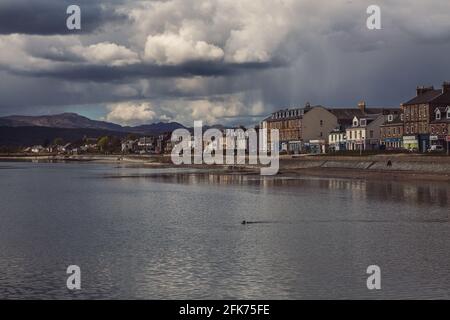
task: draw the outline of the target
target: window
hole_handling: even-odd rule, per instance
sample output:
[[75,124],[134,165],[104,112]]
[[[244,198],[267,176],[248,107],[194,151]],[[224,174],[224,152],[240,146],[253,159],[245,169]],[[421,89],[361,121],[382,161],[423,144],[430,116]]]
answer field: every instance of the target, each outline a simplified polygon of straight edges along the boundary
[[370,130],[370,138],[373,138],[374,134],[374,131],[372,130]]
[[448,106],[447,109],[447,119],[450,119],[450,106]]
[[390,114],[389,116],[388,114],[388,122],[392,122],[394,117],[394,116]]
[[361,126],[366,126],[367,120],[365,119],[361,119],[360,122]]
[[320,126],[323,126],[323,120],[320,120]]
[[436,120],[441,120],[441,113],[439,109],[437,109],[435,115]]

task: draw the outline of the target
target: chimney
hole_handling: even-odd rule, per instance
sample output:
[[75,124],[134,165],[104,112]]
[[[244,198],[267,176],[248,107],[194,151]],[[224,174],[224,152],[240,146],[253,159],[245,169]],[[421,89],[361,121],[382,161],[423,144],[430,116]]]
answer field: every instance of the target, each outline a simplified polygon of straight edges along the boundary
[[361,101],[358,103],[358,107],[362,113],[365,113],[366,111],[366,105],[365,101]]
[[434,90],[434,86],[424,87],[426,86],[417,86],[416,91],[417,96],[419,96],[427,92],[432,91]]
[[450,93],[450,82],[444,82],[442,86],[442,93]]

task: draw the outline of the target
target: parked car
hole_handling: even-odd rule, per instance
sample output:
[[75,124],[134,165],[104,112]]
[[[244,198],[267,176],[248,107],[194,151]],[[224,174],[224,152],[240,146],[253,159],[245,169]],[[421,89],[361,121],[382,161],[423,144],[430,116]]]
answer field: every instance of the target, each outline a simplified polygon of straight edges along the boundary
[[442,151],[444,150],[443,146],[439,145],[431,145],[428,150],[428,152],[437,152]]

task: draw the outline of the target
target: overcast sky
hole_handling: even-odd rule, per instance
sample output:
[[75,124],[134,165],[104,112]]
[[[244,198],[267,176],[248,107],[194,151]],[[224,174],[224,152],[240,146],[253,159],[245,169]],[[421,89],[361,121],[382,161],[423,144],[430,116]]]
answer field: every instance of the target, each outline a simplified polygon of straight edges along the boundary
[[[144,1],[118,0],[103,1],[79,0],[0,0],[0,115],[59,113],[69,111],[122,124],[133,125],[161,121],[177,121],[190,126],[193,120],[215,123],[247,125],[259,121],[261,117],[279,108],[301,106],[308,102],[334,107],[356,107],[358,100],[365,100],[369,106],[397,106],[414,95],[416,86],[422,84],[439,86],[445,80],[450,80],[450,0],[359,0],[178,0]],[[69,31],[66,26],[66,9],[71,3],[81,6],[82,31]],[[366,26],[367,8],[371,4],[380,5],[382,12],[382,30],[368,30]]]

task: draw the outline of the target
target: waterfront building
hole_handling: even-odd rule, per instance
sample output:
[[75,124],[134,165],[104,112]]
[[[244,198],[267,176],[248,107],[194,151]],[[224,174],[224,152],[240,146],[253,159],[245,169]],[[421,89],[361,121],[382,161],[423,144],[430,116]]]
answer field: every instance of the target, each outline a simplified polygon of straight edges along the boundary
[[[450,82],[444,82],[442,88],[438,90],[432,86],[428,87],[416,87],[416,96],[410,100],[402,104],[404,116],[404,147],[411,150],[415,149],[421,152],[426,152],[430,145],[431,122],[436,120],[436,110],[443,110],[449,106],[450,106]],[[434,129],[438,129],[435,125]]]
[[435,146],[439,146],[443,149],[447,149],[448,146],[447,141],[447,137],[449,136],[450,120],[450,105],[445,107],[436,107],[432,115],[432,119],[430,123],[430,147]]
[[367,150],[375,150],[379,149],[380,139],[380,127],[385,121],[385,115],[372,115],[368,116],[359,117],[355,116],[352,122],[352,126],[346,129],[347,147],[346,145],[347,150],[355,151],[356,150],[362,151]]
[[402,113],[398,114],[389,114],[385,123],[380,126],[380,142],[383,147],[387,150],[399,150],[403,149],[403,114]]
[[142,154],[154,152],[155,148],[155,137],[149,136],[151,137],[142,137],[138,139],[137,146],[137,150]]
[[345,151],[346,149],[346,130],[341,128],[337,128],[331,132],[328,139],[329,151],[333,152],[340,151]]
[[295,153],[299,153],[301,151],[302,123],[302,118],[305,110],[302,108],[295,108],[289,109],[289,108],[274,112],[267,118],[263,120],[260,127],[267,130],[267,141],[263,141],[263,146],[267,145],[268,150],[271,150],[272,146],[271,146],[270,131],[273,129],[278,129],[279,133],[279,146],[273,146],[279,149],[279,151],[283,151]]
[[[337,118],[338,123],[338,127],[330,133],[328,141],[330,151],[355,150],[362,150],[378,148],[379,146],[379,141],[375,141],[379,136],[380,129],[376,126],[381,126],[380,122],[383,119],[388,119],[390,115],[400,115],[400,108],[382,107],[367,107],[365,101],[358,102],[358,108],[340,108],[330,109],[330,112],[334,114]],[[371,123],[378,118],[380,118],[376,123]]]
[[46,149],[42,146],[40,145],[36,145],[31,147],[31,152],[34,153],[38,153],[46,151],[44,150]]
[[338,119],[330,110],[322,106],[314,106],[306,109],[302,120],[302,142],[307,152],[312,153],[325,153],[328,143],[328,136],[338,125]]
[[124,153],[133,153],[137,150],[137,146],[138,140],[126,140],[121,143],[121,152]]
[[270,135],[270,129],[279,129],[279,150],[291,153],[309,152],[320,153],[325,152],[328,135],[337,125],[337,118],[326,108],[322,106],[311,106],[308,102],[304,108],[297,108],[280,110],[271,114],[269,117],[263,120],[260,127],[267,130],[268,134],[267,146],[270,148],[271,144]]

